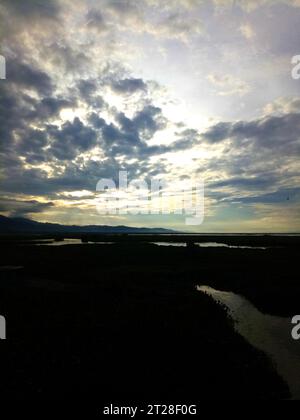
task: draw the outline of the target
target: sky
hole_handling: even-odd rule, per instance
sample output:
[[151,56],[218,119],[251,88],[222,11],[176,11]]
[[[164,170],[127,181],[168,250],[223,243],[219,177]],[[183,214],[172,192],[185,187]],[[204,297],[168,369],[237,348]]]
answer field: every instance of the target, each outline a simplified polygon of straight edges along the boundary
[[[292,78],[292,58],[300,53],[300,0],[80,0],[0,0],[0,54],[6,59],[6,79],[0,80],[0,214],[12,217],[25,217],[44,222],[85,225],[96,224],[160,227],[196,232],[300,232],[300,79]],[[175,203],[182,203],[181,182],[191,180],[204,182],[204,219],[201,225],[187,226],[185,214],[132,214],[99,212],[104,196],[95,189],[100,179],[113,179],[118,187],[119,171],[127,171],[129,181],[150,183],[161,180],[168,184],[169,200],[180,199]],[[134,191],[128,191],[126,197],[134,197]]]

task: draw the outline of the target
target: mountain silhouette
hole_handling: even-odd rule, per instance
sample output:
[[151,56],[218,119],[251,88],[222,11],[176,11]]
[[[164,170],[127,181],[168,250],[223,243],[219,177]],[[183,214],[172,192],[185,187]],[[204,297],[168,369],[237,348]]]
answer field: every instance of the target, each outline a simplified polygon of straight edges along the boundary
[[95,225],[80,226],[72,225],[65,225],[50,223],[43,223],[24,218],[11,218],[0,215],[0,234],[33,233],[41,234],[58,233],[72,234],[75,233],[117,233],[141,233],[145,234],[150,233],[175,233],[175,231],[161,228],[154,228],[119,226]]

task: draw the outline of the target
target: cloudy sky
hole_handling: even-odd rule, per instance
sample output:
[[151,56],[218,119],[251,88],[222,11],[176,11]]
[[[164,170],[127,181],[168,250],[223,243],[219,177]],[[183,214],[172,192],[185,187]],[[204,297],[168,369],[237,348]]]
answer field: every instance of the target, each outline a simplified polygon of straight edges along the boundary
[[120,170],[127,171],[129,180],[164,180],[174,187],[185,179],[203,179],[205,187],[205,219],[202,225],[188,228],[195,231],[214,232],[300,232],[300,81],[292,78],[292,57],[300,54],[300,0],[72,0],[0,0],[0,54],[6,58],[6,80],[0,80],[0,213],[4,215],[28,217],[36,220],[72,224],[101,224],[163,227],[187,230],[182,215],[101,215],[97,210],[99,195],[96,191],[97,181],[102,178],[117,179]]

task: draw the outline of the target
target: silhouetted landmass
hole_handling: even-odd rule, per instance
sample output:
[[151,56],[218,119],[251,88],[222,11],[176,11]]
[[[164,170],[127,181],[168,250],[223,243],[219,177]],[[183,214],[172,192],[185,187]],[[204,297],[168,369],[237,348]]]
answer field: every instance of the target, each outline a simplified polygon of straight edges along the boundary
[[175,231],[161,228],[142,228],[122,226],[88,225],[89,226],[64,225],[48,223],[42,223],[32,220],[24,218],[10,218],[0,215],[0,234],[42,234],[47,234],[51,233],[56,234],[68,234],[101,233],[170,233]]
[[129,238],[113,245],[69,245],[57,247],[20,245],[16,242],[2,242],[1,265],[25,267],[15,271],[0,271],[0,312],[6,315],[8,322],[8,350],[1,356],[3,382],[2,396],[15,398],[60,399],[101,398],[110,401],[198,401],[202,399],[283,399],[289,397],[288,389],[266,355],[255,349],[236,333],[226,311],[206,295],[196,292],[195,286],[203,284],[236,291],[249,297],[253,303],[264,311],[287,316],[297,314],[300,298],[300,286],[294,274],[297,267],[298,246],[265,250],[176,248],[159,247]]

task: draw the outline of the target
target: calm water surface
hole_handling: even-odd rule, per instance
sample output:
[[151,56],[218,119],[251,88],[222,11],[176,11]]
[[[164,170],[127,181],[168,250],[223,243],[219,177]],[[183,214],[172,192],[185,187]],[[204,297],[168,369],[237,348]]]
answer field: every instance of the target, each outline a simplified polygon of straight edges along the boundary
[[291,319],[267,315],[262,313],[246,299],[236,294],[229,292],[219,291],[207,286],[198,286],[196,290],[208,294],[216,301],[225,305],[229,309],[229,314],[234,321],[237,332],[243,336],[251,345],[267,354],[273,361],[279,374],[285,381],[288,385],[293,399],[300,399],[300,341],[296,341],[292,339],[291,334],[292,328]]
[[[196,246],[203,248],[219,248],[240,249],[248,249],[265,250],[268,248],[266,247],[245,246],[240,246],[228,245],[224,243],[212,242],[204,242],[202,243],[195,243]],[[160,246],[185,247],[188,245],[184,242],[154,242],[153,244]]]

